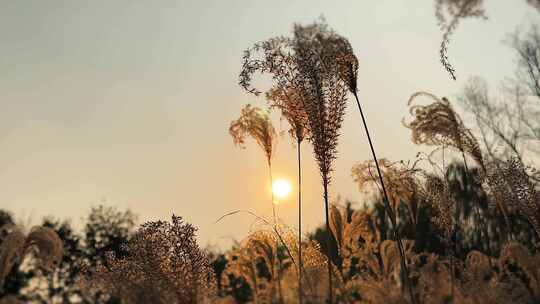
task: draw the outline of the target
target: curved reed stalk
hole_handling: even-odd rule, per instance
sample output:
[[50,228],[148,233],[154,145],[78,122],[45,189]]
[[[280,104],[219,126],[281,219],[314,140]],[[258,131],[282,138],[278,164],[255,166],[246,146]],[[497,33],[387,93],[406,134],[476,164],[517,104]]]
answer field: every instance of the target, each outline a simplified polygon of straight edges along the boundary
[[372,155],[377,171],[381,188],[384,196],[383,202],[394,228],[395,237],[399,250],[401,265],[410,297],[412,302],[415,303],[415,299],[405,258],[405,253],[400,234],[397,228],[397,223],[395,215],[392,210],[383,178],[372,140],[358,96],[357,92],[358,88],[357,84],[358,66],[358,60],[355,55],[349,42],[343,37],[337,35],[334,37],[335,45],[340,46],[336,48],[335,56],[337,64],[337,69],[340,81],[343,82],[346,87],[354,96],[359,110],[363,125],[368,141]]
[[385,185],[383,179],[379,165],[379,162],[376,155],[367,124],[360,104],[356,90],[354,91],[351,90],[356,100],[357,104],[362,120],[364,128],[370,147],[373,159],[375,163],[380,183],[384,197],[384,201],[386,209],[392,224],[394,228],[394,232],[397,245],[400,256],[401,264],[403,271],[405,279],[406,284],[409,291],[410,296],[412,303],[416,303],[409,276],[409,272],[406,264],[404,247],[403,246],[400,234],[397,227],[397,222],[395,214],[392,210]]
[[[439,49],[440,61],[453,80],[456,80],[455,69],[449,62],[447,53],[448,49],[448,45],[450,42],[450,38],[456,29],[461,19],[469,17],[486,18],[484,9],[482,8],[483,0],[435,0],[435,14],[440,27],[444,32],[442,41]],[[451,19],[448,23],[446,14],[448,14]]]

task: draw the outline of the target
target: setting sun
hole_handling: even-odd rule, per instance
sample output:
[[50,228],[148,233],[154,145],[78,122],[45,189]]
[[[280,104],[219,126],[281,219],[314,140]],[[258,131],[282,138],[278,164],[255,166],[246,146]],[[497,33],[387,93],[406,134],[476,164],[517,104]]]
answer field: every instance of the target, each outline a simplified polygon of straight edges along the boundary
[[285,198],[291,191],[292,187],[290,183],[286,180],[282,179],[275,180],[272,186],[272,190],[274,194],[277,198]]
[[124,303],[260,304],[447,303],[540,303],[540,118],[540,0],[451,0],[309,1],[214,1],[210,0],[98,1],[0,1],[0,186],[0,304],[18,303]]

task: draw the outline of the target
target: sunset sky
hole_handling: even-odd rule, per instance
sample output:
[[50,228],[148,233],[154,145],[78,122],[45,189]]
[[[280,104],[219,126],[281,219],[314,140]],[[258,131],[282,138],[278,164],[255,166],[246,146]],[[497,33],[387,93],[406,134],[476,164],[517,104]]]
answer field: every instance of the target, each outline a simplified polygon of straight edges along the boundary
[[[254,43],[278,35],[290,35],[293,23],[309,23],[323,15],[330,26],[350,41],[360,62],[359,91],[379,156],[395,160],[412,159],[418,150],[410,141],[410,133],[400,122],[407,113],[406,101],[414,91],[425,90],[453,99],[470,75],[483,76],[495,90],[500,80],[514,73],[515,59],[511,49],[502,42],[508,34],[518,29],[525,30],[539,15],[523,1],[485,0],[488,20],[465,20],[456,31],[449,48],[450,59],[457,70],[458,81],[452,81],[439,63],[438,50],[442,35],[436,23],[433,0],[323,1],[37,1],[0,1],[0,208],[12,211],[17,219],[38,222],[45,214],[70,219],[76,226],[94,204],[105,203],[134,211],[141,222],[152,219],[169,219],[173,212],[198,226],[201,243],[226,246],[232,238],[239,239],[249,233],[252,216],[239,214],[214,223],[217,218],[233,210],[249,210],[261,215],[271,215],[269,184],[264,154],[251,140],[244,151],[234,146],[228,131],[229,122],[238,117],[241,107],[247,103],[264,106],[264,99],[245,94],[237,84],[243,50]],[[371,157],[356,107],[349,98],[348,112],[344,124],[330,193],[332,198],[342,197],[361,203],[362,197],[350,176],[351,165]],[[295,150],[289,138],[280,138],[274,160],[274,176],[290,180],[293,184],[293,195],[279,203],[277,211],[284,222],[296,228],[296,167]],[[304,144],[304,230],[312,230],[323,221],[323,204],[319,174],[312,157],[311,146]],[[288,130],[276,112],[272,117],[277,128]]]

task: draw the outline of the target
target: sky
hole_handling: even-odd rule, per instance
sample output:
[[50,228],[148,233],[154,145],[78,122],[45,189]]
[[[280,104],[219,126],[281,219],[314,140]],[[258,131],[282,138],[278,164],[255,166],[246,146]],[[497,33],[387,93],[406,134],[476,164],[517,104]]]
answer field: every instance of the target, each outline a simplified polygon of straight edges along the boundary
[[[243,150],[235,147],[228,133],[229,122],[237,118],[244,103],[265,106],[264,100],[245,93],[237,84],[243,50],[255,43],[279,35],[290,35],[294,23],[310,23],[322,15],[333,29],[349,39],[359,60],[359,93],[379,158],[411,160],[421,148],[411,144],[410,133],[401,123],[408,113],[406,103],[412,93],[422,90],[454,99],[471,75],[483,76],[495,91],[499,82],[515,71],[515,56],[503,42],[508,34],[538,21],[538,13],[523,1],[485,0],[488,20],[464,20],[457,29],[449,47],[450,59],[457,71],[458,80],[453,82],[439,63],[438,50],[442,35],[436,23],[433,0],[309,1],[210,1],[58,1],[0,0],[0,186],[0,208],[12,211],[18,220],[38,222],[45,215],[69,219],[77,227],[93,205],[104,203],[122,209],[128,208],[139,215],[139,222],[169,219],[173,213],[196,225],[201,244],[222,247],[245,236],[252,229],[253,217],[243,212],[214,223],[221,216],[233,210],[248,210],[263,216],[271,216],[269,181],[264,154],[251,140]],[[350,175],[352,165],[371,157],[357,109],[349,95],[348,110],[344,121],[330,194],[331,199],[350,199],[360,204],[365,201]],[[312,230],[323,222],[324,216],[320,177],[308,143],[303,148],[304,231]],[[285,135],[279,139],[273,162],[275,177],[290,180],[296,192],[296,149]],[[296,228],[296,199],[293,195],[279,202],[277,213],[284,223]],[[276,112],[271,118],[279,130],[288,130]]]

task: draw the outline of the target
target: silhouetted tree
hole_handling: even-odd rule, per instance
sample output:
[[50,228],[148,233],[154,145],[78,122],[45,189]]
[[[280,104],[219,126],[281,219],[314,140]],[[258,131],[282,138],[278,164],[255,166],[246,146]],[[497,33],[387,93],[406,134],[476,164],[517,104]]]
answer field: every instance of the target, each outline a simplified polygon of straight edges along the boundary
[[[111,299],[99,293],[91,294],[83,294],[78,283],[80,276],[81,267],[85,265],[92,267],[104,263],[106,252],[113,252],[121,257],[125,252],[124,245],[127,243],[134,231],[136,217],[131,211],[119,211],[114,207],[98,206],[91,209],[82,232],[75,231],[69,222],[51,217],[46,218],[42,221],[42,226],[51,228],[55,231],[63,242],[64,250],[64,255],[59,267],[41,277],[33,267],[14,267],[7,277],[2,296],[11,295],[22,301],[32,301],[36,303],[49,303],[53,301],[61,303],[71,303],[75,301],[83,303],[115,303],[115,299]],[[11,215],[5,211],[0,211],[0,228],[5,224],[14,224]],[[0,237],[4,234],[4,230],[0,229]]]

